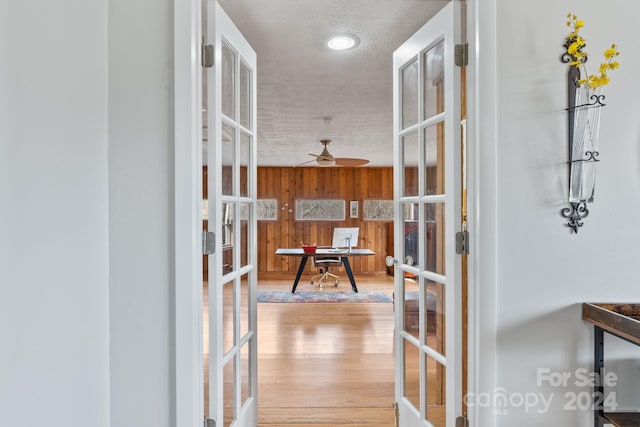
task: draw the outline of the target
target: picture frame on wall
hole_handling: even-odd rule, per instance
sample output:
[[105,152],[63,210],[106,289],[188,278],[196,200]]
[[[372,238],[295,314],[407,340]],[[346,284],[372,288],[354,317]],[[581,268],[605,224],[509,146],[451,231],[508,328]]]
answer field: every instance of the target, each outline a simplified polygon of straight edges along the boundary
[[278,213],[277,203],[277,199],[258,199],[256,204],[257,218],[258,221],[276,221]]
[[343,221],[345,218],[346,200],[342,199],[299,199],[295,201],[295,221]]
[[350,218],[358,218],[359,216],[359,205],[358,201],[350,201]]
[[[393,221],[394,215],[394,211],[393,200],[363,200],[363,221]],[[407,205],[410,207],[413,205]]]

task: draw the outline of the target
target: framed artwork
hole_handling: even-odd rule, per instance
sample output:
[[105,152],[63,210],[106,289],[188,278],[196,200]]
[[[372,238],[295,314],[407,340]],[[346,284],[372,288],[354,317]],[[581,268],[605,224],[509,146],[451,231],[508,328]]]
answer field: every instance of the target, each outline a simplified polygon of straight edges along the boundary
[[273,221],[277,220],[277,199],[258,199],[256,207],[257,213],[257,221]]
[[307,199],[300,199],[295,201],[295,219],[303,221],[308,220],[324,220],[328,221],[345,220],[345,200],[331,199],[333,200]]
[[358,201],[350,201],[350,218],[358,218],[359,216],[359,206]]
[[369,221],[393,221],[394,215],[393,200],[365,200],[363,203],[363,219]]

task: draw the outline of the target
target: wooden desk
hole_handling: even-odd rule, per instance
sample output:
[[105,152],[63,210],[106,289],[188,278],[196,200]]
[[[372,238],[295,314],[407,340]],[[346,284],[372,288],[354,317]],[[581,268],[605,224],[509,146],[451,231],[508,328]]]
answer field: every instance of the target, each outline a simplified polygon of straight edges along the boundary
[[375,255],[375,253],[368,249],[360,249],[354,248],[349,251],[347,250],[317,249],[316,253],[306,253],[300,248],[278,248],[275,253],[278,255],[301,257],[300,262],[292,289],[292,293],[294,294],[303,271],[309,257],[314,256],[318,258],[327,257],[341,257],[341,261],[345,269],[353,290],[356,294],[358,291],[349,262],[348,258],[354,256],[368,256]]
[[[604,332],[636,345],[640,346],[640,304],[634,303],[617,304],[605,303],[583,303],[582,319],[594,325],[594,373],[601,376],[604,372]],[[604,404],[607,400],[602,377],[597,377],[601,380],[595,382],[593,395],[594,426],[601,427],[605,424],[611,424],[617,427],[632,427],[640,425],[640,411],[604,412]]]

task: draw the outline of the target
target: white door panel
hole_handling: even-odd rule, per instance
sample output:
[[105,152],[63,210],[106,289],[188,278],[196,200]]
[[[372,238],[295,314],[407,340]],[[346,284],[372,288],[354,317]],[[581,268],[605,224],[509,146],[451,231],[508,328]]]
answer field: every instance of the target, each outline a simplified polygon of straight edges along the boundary
[[396,396],[401,426],[455,426],[456,417],[462,415],[461,382],[461,321],[460,256],[455,254],[455,232],[460,230],[461,190],[460,69],[454,65],[454,52],[460,38],[460,4],[452,1],[394,53],[394,152],[396,268],[395,273],[396,319]]
[[257,426],[257,384],[256,301],[257,269],[255,203],[256,195],[256,55],[252,48],[217,2],[210,0],[207,4],[206,43],[215,46],[214,66],[206,71],[207,92],[206,99],[206,124],[208,131],[207,153],[208,179],[209,230],[216,233],[215,253],[208,258],[208,308],[210,313],[208,327],[208,348],[205,344],[205,357],[208,361],[209,371],[208,405],[205,409],[205,417],[214,420],[217,426]]

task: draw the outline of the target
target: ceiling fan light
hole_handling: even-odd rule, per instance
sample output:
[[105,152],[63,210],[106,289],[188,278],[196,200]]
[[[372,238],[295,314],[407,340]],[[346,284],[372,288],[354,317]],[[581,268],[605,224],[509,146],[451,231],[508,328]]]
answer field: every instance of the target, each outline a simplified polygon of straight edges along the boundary
[[321,166],[331,166],[335,165],[335,161],[334,159],[322,158],[318,157],[320,158],[317,158],[317,164]]
[[337,50],[346,50],[355,48],[359,44],[359,40],[356,36],[348,34],[342,34],[344,35],[339,35],[332,38],[328,40],[327,45],[330,49]]

